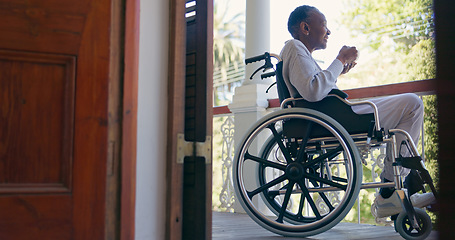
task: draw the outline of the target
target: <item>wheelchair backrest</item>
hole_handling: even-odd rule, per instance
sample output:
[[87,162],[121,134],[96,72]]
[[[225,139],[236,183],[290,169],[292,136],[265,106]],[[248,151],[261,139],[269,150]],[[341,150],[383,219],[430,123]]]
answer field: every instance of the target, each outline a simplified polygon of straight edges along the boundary
[[278,94],[280,102],[280,103],[284,101],[286,99],[291,97],[290,94],[290,93],[284,81],[283,75],[282,74],[283,66],[283,62],[281,61],[276,64],[276,71],[275,69],[276,77],[276,81]]

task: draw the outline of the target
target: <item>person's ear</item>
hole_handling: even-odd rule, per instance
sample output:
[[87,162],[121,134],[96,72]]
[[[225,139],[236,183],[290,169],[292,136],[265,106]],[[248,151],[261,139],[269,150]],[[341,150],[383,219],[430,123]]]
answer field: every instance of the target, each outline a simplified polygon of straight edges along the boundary
[[309,35],[309,32],[310,28],[309,24],[303,21],[300,24],[300,31],[305,35]]

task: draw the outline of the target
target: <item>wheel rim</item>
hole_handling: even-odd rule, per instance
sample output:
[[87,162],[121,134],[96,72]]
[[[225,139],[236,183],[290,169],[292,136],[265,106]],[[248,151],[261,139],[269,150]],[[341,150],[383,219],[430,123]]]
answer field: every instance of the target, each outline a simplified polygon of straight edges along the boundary
[[[302,235],[293,233],[306,233],[317,232],[321,226],[331,227],[340,221],[348,212],[356,198],[360,187],[357,183],[359,180],[358,171],[361,171],[353,159],[353,153],[359,154],[352,147],[353,143],[346,143],[347,133],[337,130],[341,126],[333,126],[333,123],[328,123],[317,115],[296,113],[273,117],[257,126],[245,140],[238,154],[238,159],[235,173],[238,194],[241,198],[242,205],[254,220],[270,230],[283,235]],[[296,157],[292,157],[284,144],[281,133],[276,123],[291,118],[298,118],[314,122],[328,129],[338,141],[338,147],[327,148],[325,152],[317,152],[316,150],[312,153],[303,151]],[[248,150],[255,137],[265,129],[271,133],[272,142],[268,142],[262,156],[252,155]],[[249,188],[243,184],[243,169],[246,161],[257,162],[258,186]],[[328,176],[324,171],[330,161],[334,164],[346,163],[344,170],[346,176],[340,177]],[[257,209],[254,202],[259,194],[273,214],[269,216]],[[334,204],[332,193],[338,191],[330,191],[326,193],[316,190],[321,188],[330,189],[339,189],[338,192],[342,192],[341,196],[338,194],[341,205]],[[278,148],[284,156],[284,160],[271,161],[265,156],[271,153]],[[335,159],[342,151],[345,158],[337,163]],[[293,201],[298,202],[293,210],[288,205]],[[318,210],[319,205],[326,207],[326,212]],[[278,173],[270,178],[270,169]],[[287,221],[298,226],[286,224]],[[311,147],[316,149],[315,144]]]

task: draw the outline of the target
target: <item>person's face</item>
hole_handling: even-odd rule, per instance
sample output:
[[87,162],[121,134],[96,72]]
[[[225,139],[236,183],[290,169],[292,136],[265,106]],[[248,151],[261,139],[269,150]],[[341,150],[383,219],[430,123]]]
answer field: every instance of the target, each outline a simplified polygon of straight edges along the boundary
[[327,22],[325,17],[321,12],[317,11],[312,11],[309,15],[309,16],[306,22],[307,24],[307,34],[308,40],[311,45],[312,50],[325,49],[327,46],[328,36],[329,36],[331,32],[330,31],[327,27]]

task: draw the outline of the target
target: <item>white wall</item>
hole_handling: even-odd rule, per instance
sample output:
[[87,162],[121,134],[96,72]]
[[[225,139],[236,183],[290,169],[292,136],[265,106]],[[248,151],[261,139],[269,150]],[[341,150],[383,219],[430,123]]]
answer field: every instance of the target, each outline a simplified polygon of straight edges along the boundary
[[168,38],[169,2],[165,0],[140,0],[140,29],[138,99],[137,158],[136,206],[135,233],[135,239],[139,240],[152,239],[164,239],[165,229],[165,199],[166,183],[165,179],[166,165],[166,152],[167,102]]

